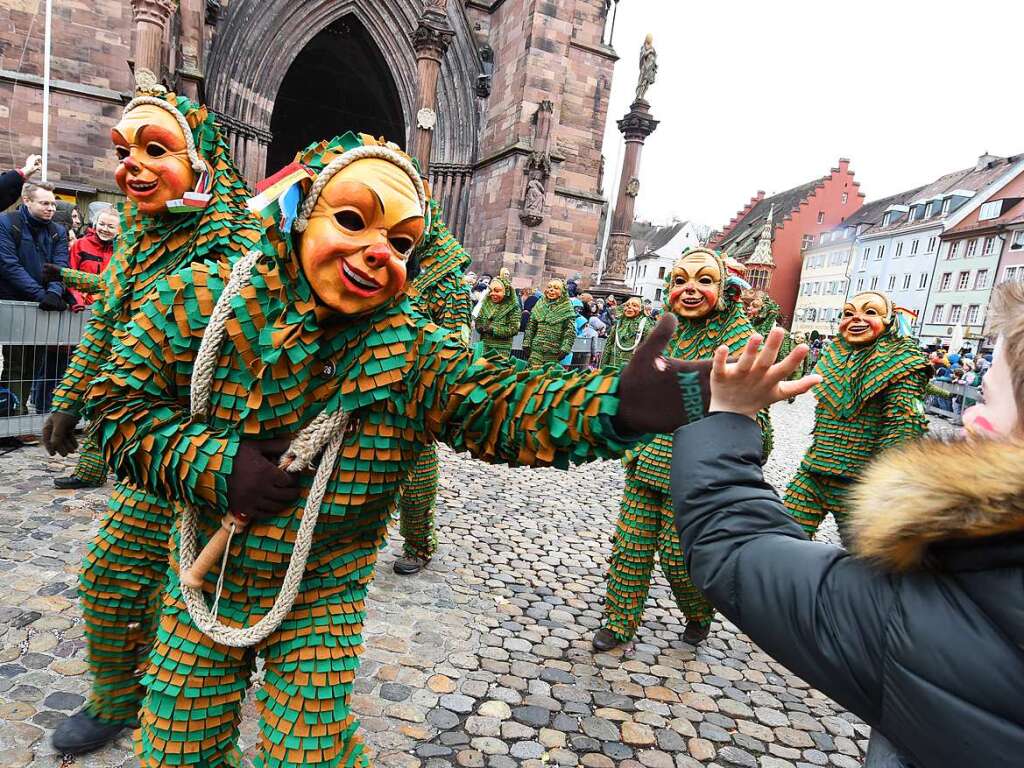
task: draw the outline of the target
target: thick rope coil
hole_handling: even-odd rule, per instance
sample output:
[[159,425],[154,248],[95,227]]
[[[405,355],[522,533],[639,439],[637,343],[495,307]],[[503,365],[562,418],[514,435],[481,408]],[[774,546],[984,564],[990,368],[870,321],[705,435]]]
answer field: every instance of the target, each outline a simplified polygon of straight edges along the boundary
[[[281,588],[270,610],[252,626],[237,628],[218,622],[217,614],[230,547],[230,538],[223,558],[212,610],[208,607],[202,590],[179,585],[189,613],[199,630],[216,642],[232,647],[249,647],[260,643],[276,630],[293,607],[304,573],[324,495],[349,422],[348,414],[341,410],[321,413],[296,436],[281,460],[280,466],[288,472],[298,472],[308,467],[320,451],[324,453],[314,477]],[[251,270],[261,254],[251,251],[233,267],[228,284],[218,300],[202,340],[193,371],[191,405],[192,418],[199,420],[204,418],[209,405],[212,383],[232,299],[250,282]],[[186,504],[179,520],[179,567],[181,573],[190,569],[197,555],[197,512]]]

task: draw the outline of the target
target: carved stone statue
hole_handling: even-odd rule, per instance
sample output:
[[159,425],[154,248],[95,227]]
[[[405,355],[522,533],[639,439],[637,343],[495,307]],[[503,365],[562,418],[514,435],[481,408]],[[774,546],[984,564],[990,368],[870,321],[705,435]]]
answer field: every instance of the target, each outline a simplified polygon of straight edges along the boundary
[[529,179],[526,189],[524,203],[524,212],[535,215],[542,215],[544,207],[544,199],[546,194],[543,182],[538,178],[534,177]]
[[657,73],[657,54],[653,45],[653,35],[648,33],[640,54],[639,65],[640,72],[636,92],[636,100],[640,101],[644,99],[649,88],[655,81]]

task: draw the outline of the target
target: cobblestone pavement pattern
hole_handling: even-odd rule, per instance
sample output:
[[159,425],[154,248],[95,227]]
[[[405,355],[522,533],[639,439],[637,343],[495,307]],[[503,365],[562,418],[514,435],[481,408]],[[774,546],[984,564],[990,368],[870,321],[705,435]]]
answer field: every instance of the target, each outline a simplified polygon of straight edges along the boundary
[[[855,767],[861,764],[869,728],[757,649],[730,623],[717,620],[710,640],[697,650],[681,642],[682,626],[666,583],[658,574],[638,638],[630,651],[594,655],[589,640],[601,623],[604,575],[622,481],[622,468],[615,461],[564,471],[493,468],[443,450],[438,520],[441,549],[428,570],[416,577],[396,577],[389,566],[402,549],[396,537],[382,556],[370,597],[365,652],[353,702],[379,766],[495,768],[558,766],[601,768],[692,768],[699,765],[746,768]],[[83,703],[88,684],[75,582],[83,546],[95,530],[108,490],[64,492],[53,489],[51,478],[70,472],[72,462],[48,457],[34,446],[0,457],[0,767],[19,768],[26,765],[102,768],[136,765],[127,733],[113,746],[76,760],[55,755],[48,741],[53,726]],[[807,444],[814,402],[807,397],[775,408],[776,449],[766,471],[773,485],[783,489]],[[253,745],[256,718],[250,701],[245,712],[242,744]]]

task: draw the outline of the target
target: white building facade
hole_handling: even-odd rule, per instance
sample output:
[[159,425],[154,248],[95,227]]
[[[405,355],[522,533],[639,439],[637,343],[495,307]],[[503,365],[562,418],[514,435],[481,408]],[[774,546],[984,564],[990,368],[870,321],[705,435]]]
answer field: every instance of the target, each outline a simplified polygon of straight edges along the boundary
[[[677,222],[669,226],[657,228],[646,241],[634,241],[630,249],[625,277],[625,283],[633,289],[634,294],[657,305],[663,301],[664,297],[665,280],[675,262],[686,248],[698,247],[701,243],[701,228],[691,222]],[[634,249],[638,246],[643,250],[639,253]]]

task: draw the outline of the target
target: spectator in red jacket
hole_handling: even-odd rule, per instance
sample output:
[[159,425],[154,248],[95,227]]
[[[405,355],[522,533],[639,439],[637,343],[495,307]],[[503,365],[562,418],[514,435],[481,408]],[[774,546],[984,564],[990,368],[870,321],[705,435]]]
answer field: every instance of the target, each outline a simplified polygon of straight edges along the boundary
[[[110,207],[100,210],[94,220],[94,226],[82,237],[75,241],[70,250],[70,268],[96,274],[102,273],[106,268],[112,256],[115,239],[119,232],[119,214],[115,208]],[[79,312],[95,300],[96,296],[69,289],[74,298],[72,309]]]

